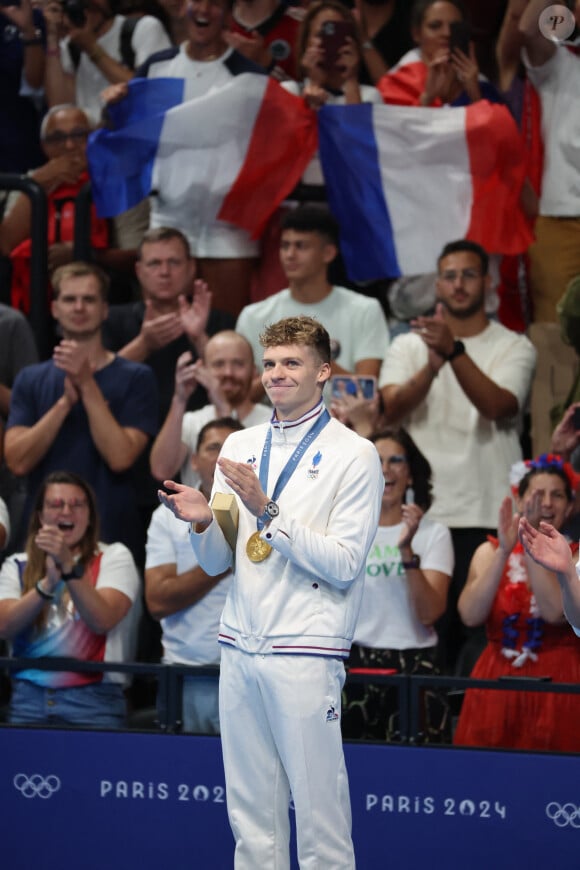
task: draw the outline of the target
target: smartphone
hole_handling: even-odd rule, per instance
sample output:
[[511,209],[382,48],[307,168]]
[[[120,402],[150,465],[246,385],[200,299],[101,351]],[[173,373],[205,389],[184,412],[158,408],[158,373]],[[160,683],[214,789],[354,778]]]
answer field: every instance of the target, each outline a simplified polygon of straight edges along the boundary
[[456,48],[469,57],[470,52],[471,32],[469,24],[464,21],[455,21],[450,23],[450,41],[449,48],[451,54]]
[[580,430],[580,407],[576,407],[573,412],[572,419],[572,424],[575,430]]
[[348,38],[355,38],[354,28],[351,22],[343,21],[326,21],[322,23],[318,36],[321,40],[324,54],[323,65],[324,69],[330,70],[335,67],[339,57],[340,51],[346,43]]
[[342,398],[345,394],[354,396],[358,396],[360,391],[365,399],[373,399],[376,394],[376,378],[371,376],[357,376],[340,375],[331,377],[331,390],[332,398]]

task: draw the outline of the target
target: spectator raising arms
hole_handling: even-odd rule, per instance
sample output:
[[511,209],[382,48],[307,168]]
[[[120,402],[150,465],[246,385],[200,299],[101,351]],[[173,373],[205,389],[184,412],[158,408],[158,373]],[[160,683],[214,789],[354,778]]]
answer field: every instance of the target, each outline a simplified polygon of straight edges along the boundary
[[[12,642],[12,656],[25,658],[72,657],[84,661],[127,661],[133,656],[132,644],[133,606],[138,594],[140,580],[128,549],[118,542],[107,546],[99,542],[99,522],[94,494],[82,477],[66,472],[54,472],[44,480],[38,492],[30,522],[25,551],[9,557],[0,571],[0,636]],[[122,676],[112,673],[78,673],[28,668],[15,674],[9,719],[14,724],[82,725],[88,727],[114,728],[122,726],[125,716]]]
[[129,81],[133,76],[133,69],[144,62],[150,55],[170,45],[169,39],[160,21],[152,16],[129,18],[113,14],[109,0],[84,0],[78,3],[61,3],[56,0],[49,0],[44,10],[47,26],[47,41],[45,86],[47,98],[50,106],[67,102],[76,104],[86,112],[93,123],[99,123],[101,112],[100,94],[107,85]]
[[[458,602],[460,616],[469,625],[486,624],[488,642],[471,674],[473,678],[494,680],[499,678],[520,677],[535,679],[548,678],[555,682],[576,683],[580,680],[580,644],[564,617],[562,594],[553,572],[544,570],[533,561],[518,541],[518,522],[521,514],[534,531],[549,521],[556,530],[561,528],[572,507],[573,487],[579,481],[571,468],[556,455],[549,454],[527,463],[528,471],[518,485],[517,514],[513,514],[511,498],[506,496],[501,506],[498,521],[498,537],[481,545],[473,556],[466,585]],[[577,725],[580,714],[580,697],[566,694],[511,692],[470,689],[466,695],[454,739],[455,744],[493,747],[576,752],[580,750],[580,736]],[[568,545],[568,551],[577,552],[577,545]]]
[[460,22],[466,23],[462,5],[456,0],[416,0],[412,14],[412,34],[417,47],[406,54],[394,69],[381,78],[377,85],[385,103],[434,107],[443,105],[462,106],[475,102],[483,98],[495,102],[502,101],[497,91],[479,72],[473,43],[469,42],[468,53],[451,40],[453,25]]
[[[362,46],[356,21],[351,11],[338,0],[320,0],[309,7],[300,30],[298,44],[298,58],[304,78],[301,82],[284,82],[283,87],[296,95],[302,94],[308,105],[315,109],[325,104],[341,105],[368,102],[380,103],[380,96],[376,89],[368,85],[359,85],[358,76],[362,53]],[[318,157],[314,157],[301,180],[308,185],[320,185],[324,183]]]
[[[207,282],[211,288],[215,307],[236,317],[249,298],[250,284],[259,249],[258,241],[251,239],[247,231],[220,220],[204,221],[196,199],[182,195],[183,189],[169,193],[161,180],[152,199],[151,227],[172,227],[180,229],[188,238],[192,254],[197,260],[198,277]],[[227,45],[224,35],[230,12],[230,0],[190,0],[187,7],[187,40],[178,47],[154,53],[134,74],[139,78],[176,78],[184,80],[184,101],[203,96],[225,86],[238,74],[250,72],[266,75],[266,70]],[[124,98],[127,92],[127,85],[120,84],[108,88],[103,95],[105,102],[114,102]],[[181,179],[180,173],[183,167],[174,166],[175,177]]]

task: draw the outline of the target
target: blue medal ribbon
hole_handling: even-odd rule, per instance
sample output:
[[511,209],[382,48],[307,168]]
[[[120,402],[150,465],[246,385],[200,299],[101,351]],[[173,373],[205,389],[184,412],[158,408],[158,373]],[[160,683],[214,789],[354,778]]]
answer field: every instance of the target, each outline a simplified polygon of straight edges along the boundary
[[[282,470],[275,485],[271,500],[276,501],[290,479],[308,446],[313,442],[330,420],[330,415],[326,407],[300,442]],[[272,439],[272,428],[270,427],[267,434],[262,453],[259,472],[260,485],[264,493],[267,493],[268,476]],[[265,522],[257,517],[257,527],[259,531],[264,527]]]

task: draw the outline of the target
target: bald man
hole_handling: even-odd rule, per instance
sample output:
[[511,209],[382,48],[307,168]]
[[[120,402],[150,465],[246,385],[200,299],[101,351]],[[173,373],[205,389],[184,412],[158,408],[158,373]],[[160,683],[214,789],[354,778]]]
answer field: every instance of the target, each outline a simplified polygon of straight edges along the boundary
[[[202,358],[193,363],[191,353],[187,352],[181,355],[177,361],[175,377],[175,388],[169,412],[153,446],[150,458],[152,475],[159,480],[172,479],[179,470],[183,484],[197,486],[199,481],[190,461],[196,445],[200,429],[211,420],[232,415],[246,427],[269,421],[272,412],[270,407],[253,403],[250,397],[253,379],[256,375],[256,368],[251,345],[244,337],[232,330],[225,330],[217,333],[207,341]],[[189,398],[198,384],[206,389],[211,403],[196,411],[185,412]]]

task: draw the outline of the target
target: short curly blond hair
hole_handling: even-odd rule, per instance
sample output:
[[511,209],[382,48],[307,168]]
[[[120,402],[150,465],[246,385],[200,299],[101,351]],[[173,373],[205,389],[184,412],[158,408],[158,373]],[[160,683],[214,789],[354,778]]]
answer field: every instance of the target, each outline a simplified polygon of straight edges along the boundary
[[322,363],[331,363],[330,336],[322,324],[315,319],[307,316],[285,318],[269,325],[259,337],[260,343],[264,348],[291,345],[296,345],[309,347],[315,350]]

